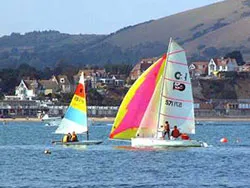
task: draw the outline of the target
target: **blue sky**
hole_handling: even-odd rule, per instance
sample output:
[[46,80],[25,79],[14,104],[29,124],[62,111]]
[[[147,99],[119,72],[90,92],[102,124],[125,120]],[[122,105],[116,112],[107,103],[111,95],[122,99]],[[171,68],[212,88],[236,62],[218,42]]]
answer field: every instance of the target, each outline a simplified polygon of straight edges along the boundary
[[129,25],[133,25],[153,19],[157,19],[180,12],[210,4],[221,1],[222,0],[143,0],[1,0],[0,13],[0,36],[9,35],[13,32],[17,32],[22,33],[34,31],[55,30],[65,33],[74,34],[109,34]]

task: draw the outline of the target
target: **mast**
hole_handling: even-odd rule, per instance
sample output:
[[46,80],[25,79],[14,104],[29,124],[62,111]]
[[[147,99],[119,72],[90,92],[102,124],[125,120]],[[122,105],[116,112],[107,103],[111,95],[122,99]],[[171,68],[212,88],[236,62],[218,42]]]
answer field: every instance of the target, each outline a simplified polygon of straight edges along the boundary
[[161,86],[160,99],[160,103],[158,113],[159,111],[158,116],[157,131],[157,133],[161,131],[159,131],[160,123],[160,110],[162,105],[162,101],[163,91],[165,83],[164,81],[167,67],[167,64],[169,56],[169,54],[168,56],[170,48],[172,41],[172,37],[171,37],[169,42],[167,54],[165,67],[163,72],[163,76],[161,82],[162,82]]

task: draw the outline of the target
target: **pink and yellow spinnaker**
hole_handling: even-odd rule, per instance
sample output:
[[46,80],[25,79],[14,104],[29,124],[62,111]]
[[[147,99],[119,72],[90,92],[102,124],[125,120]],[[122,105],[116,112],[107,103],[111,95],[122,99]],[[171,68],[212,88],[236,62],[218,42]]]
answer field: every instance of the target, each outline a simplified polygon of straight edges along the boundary
[[119,109],[113,126],[110,135],[110,139],[121,139],[128,140],[135,137],[144,115],[151,100],[152,96],[155,91],[156,86],[159,85],[158,83],[163,73],[166,61],[166,55],[165,55],[152,65],[141,75],[131,87],[124,98],[122,103]]
[[81,75],[81,76],[73,97],[69,106],[58,128],[59,129],[56,129],[55,133],[62,134],[72,133],[74,131],[79,134],[79,133],[83,133],[88,131],[87,120],[87,110],[85,90],[84,82],[84,78],[83,71]]

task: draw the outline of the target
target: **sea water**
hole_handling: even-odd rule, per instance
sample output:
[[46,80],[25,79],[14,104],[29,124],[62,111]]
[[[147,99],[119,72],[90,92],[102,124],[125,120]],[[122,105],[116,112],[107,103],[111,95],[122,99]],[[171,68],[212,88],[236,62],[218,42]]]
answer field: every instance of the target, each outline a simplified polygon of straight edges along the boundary
[[[102,139],[104,142],[100,145],[81,147],[73,147],[55,146],[51,144],[51,140],[61,140],[60,135],[53,134],[56,128],[46,126],[41,122],[9,122],[5,124],[0,123],[0,187],[94,187],[105,187],[109,188],[114,187],[146,187],[150,188],[155,187],[213,187],[244,188],[249,187],[250,178],[250,122],[215,122],[203,123],[197,126],[196,133],[192,138],[204,141],[210,146],[206,148],[149,149],[137,149],[130,147],[130,142],[120,142],[110,141],[108,137],[111,127],[110,123],[101,123],[90,127],[90,139]],[[224,137],[228,139],[228,143],[221,143],[220,139]],[[44,154],[45,149],[51,150],[51,154]]]

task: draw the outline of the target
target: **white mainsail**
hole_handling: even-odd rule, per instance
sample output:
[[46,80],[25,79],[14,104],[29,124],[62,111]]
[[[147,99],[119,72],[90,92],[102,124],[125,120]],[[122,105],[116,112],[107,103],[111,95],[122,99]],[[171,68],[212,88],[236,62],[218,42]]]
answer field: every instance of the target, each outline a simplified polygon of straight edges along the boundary
[[185,52],[177,43],[172,40],[170,40],[167,56],[167,60],[164,64],[164,70],[160,79],[157,85],[141,122],[138,130],[136,136],[139,137],[149,138],[155,137],[159,138],[162,137],[162,128],[167,120],[170,124],[171,129],[175,124],[179,128],[182,133],[195,134],[195,126],[193,104],[193,100],[192,89],[186,57]]
[[193,102],[193,98],[191,81],[190,77],[187,63],[186,56],[184,49],[177,44],[177,43],[170,39],[170,42],[167,57],[167,63],[163,80],[163,85],[161,97],[160,113],[159,118],[159,122],[158,127],[164,124],[165,120],[169,122],[172,128],[175,124],[179,128],[182,133],[195,134],[195,124]]

